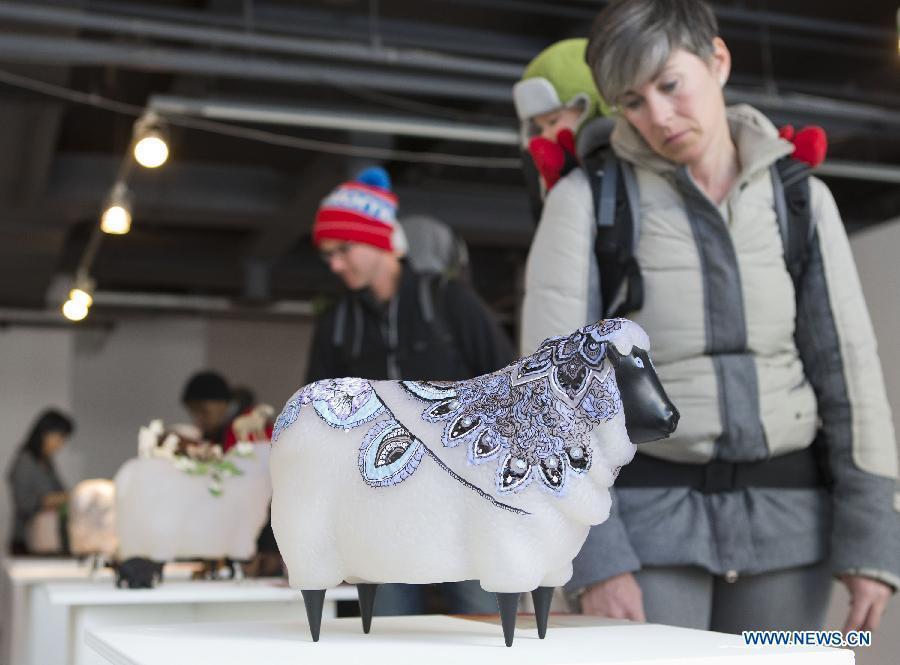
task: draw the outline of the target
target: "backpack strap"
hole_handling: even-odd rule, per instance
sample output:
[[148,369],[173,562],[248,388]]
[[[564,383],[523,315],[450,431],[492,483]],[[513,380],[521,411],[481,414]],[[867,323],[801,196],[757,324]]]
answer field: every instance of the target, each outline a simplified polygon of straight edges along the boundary
[[[364,321],[360,304],[354,299],[345,297],[341,299],[336,306],[333,332],[332,337],[332,345],[335,349],[339,349],[346,363],[357,360],[361,356]],[[352,325],[349,320],[352,316]]]
[[618,159],[611,149],[607,148],[587,155],[584,160],[584,167],[589,179],[593,196],[597,232],[594,250],[598,266],[603,312],[604,317],[613,317],[640,309],[644,301],[643,284],[639,266],[633,254],[640,233],[639,217],[639,198],[636,179],[630,165]]
[[815,223],[812,217],[809,181],[810,169],[808,165],[791,157],[783,157],[770,167],[774,198],[774,204],[783,242],[785,263],[797,292],[808,259],[809,247],[815,232]]
[[347,322],[347,303],[346,299],[341,299],[336,306],[332,339],[332,345],[335,347],[342,347],[345,341]]
[[448,279],[445,275],[438,273],[421,273],[419,277],[418,290],[419,307],[424,321],[431,329],[434,335],[443,345],[455,345],[455,340],[450,330],[446,324],[446,319],[444,309],[444,294],[446,290]]

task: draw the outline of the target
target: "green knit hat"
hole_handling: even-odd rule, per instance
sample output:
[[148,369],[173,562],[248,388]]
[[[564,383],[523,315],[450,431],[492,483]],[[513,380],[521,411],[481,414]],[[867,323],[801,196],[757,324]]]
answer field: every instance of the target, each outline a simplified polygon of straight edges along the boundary
[[535,116],[580,103],[584,105],[584,112],[579,122],[579,128],[588,120],[597,115],[609,115],[609,108],[600,96],[585,58],[587,39],[577,38],[559,41],[545,49],[528,64],[521,80],[513,86],[513,99],[522,127],[523,145],[527,144],[531,133],[530,122]]

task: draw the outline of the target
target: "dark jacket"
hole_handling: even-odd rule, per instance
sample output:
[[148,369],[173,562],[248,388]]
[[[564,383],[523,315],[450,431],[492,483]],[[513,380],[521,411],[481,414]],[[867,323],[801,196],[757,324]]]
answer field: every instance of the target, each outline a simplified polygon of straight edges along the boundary
[[[306,382],[349,376],[371,379],[461,380],[492,372],[515,359],[511,344],[483,303],[470,288],[452,280],[420,275],[404,264],[397,294],[389,303],[377,303],[368,291],[349,292],[331,308],[320,316],[312,344]],[[423,312],[431,303],[433,312]]]
[[28,450],[23,450],[18,453],[10,467],[8,477],[12,495],[14,511],[12,542],[17,550],[24,549],[28,524],[41,510],[44,498],[48,494],[65,490],[52,463],[37,460]]

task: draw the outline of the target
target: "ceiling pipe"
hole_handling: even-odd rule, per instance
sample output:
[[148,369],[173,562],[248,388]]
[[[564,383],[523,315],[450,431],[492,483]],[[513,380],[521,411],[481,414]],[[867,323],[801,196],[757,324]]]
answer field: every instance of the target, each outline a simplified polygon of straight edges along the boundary
[[223,100],[207,100],[168,95],[151,95],[147,106],[160,114],[169,113],[201,117],[213,120],[354,131],[379,134],[420,137],[514,146],[519,144],[519,135],[516,129],[438,120],[410,115],[355,112],[330,108],[296,107],[280,105],[260,104]]
[[[758,26],[762,25],[801,32],[807,32],[857,38],[863,40],[893,40],[894,36],[891,29],[861,24],[779,12],[713,4],[713,10],[720,23],[725,22]],[[590,20],[596,17],[602,7],[608,4],[608,0],[602,0],[585,7],[560,7],[556,2],[543,2],[515,0],[455,0],[458,4],[471,5],[481,8],[490,8],[512,13],[525,13],[557,17],[564,16],[569,18]]]
[[181,295],[162,293],[115,291],[100,290],[94,293],[94,305],[107,308],[178,311],[206,314],[217,314],[238,315],[249,318],[305,318],[314,316],[316,311],[311,301],[289,300],[276,301],[263,307],[248,307],[238,301],[225,297]]
[[818,175],[868,181],[874,181],[900,184],[900,166],[878,164],[828,159],[813,171]]
[[95,40],[0,33],[0,60],[7,62],[64,66],[116,66],[138,70],[196,74],[226,78],[299,84],[316,84],[335,87],[361,87],[445,98],[473,99],[511,104],[511,84],[460,77],[454,78],[408,72],[385,71],[351,66],[343,67],[325,63],[314,64],[208,51],[128,44]]
[[[375,89],[419,95],[498,102],[511,105],[511,86],[501,82],[409,72],[383,71],[359,67],[301,63],[248,57],[230,54],[163,47],[148,47],[101,41],[37,35],[0,34],[0,60],[45,65],[74,65],[119,66],[126,68],[300,84],[314,84]],[[765,110],[777,110],[800,114],[809,119],[832,118],[900,127],[900,113],[889,108],[805,95],[774,95],[729,87],[726,91],[729,103],[746,102]]]
[[523,65],[516,63],[494,62],[421,50],[386,47],[377,48],[352,42],[291,37],[202,26],[194,26],[150,19],[132,19],[58,7],[10,2],[0,2],[0,19],[46,26],[108,32],[115,34],[200,44],[206,47],[213,46],[237,48],[261,52],[344,60],[395,67],[407,67],[515,80],[522,74]]
[[[464,123],[457,123],[414,116],[394,115],[377,115],[322,108],[315,109],[277,105],[254,104],[224,100],[204,100],[168,95],[152,95],[147,106],[162,114],[175,113],[225,121],[350,130],[380,134],[404,135],[514,146],[518,146],[520,140],[517,132],[511,129],[495,128]],[[900,167],[889,165],[828,159],[816,169],[816,173],[825,176],[894,183],[900,183]],[[810,99],[799,100],[804,104],[813,104]]]
[[[896,39],[892,29],[862,24],[767,10],[760,10],[713,3],[713,9],[720,22],[752,26],[764,25],[792,31],[850,37],[871,41]],[[131,2],[126,5],[98,0],[92,0],[91,7],[120,15],[134,16],[142,19],[150,17],[173,20],[182,23],[191,22],[202,25],[215,25],[246,29],[243,17],[228,14],[169,7],[163,7]],[[456,0],[456,4],[468,4],[478,9],[491,8],[510,13],[521,13],[558,18],[563,15],[571,19],[593,20],[608,0],[594,1],[582,7],[564,6],[555,1],[542,2],[514,0]],[[257,0],[253,26],[281,33],[301,31],[310,21],[299,20],[329,14],[321,10],[293,7],[286,10]],[[283,16],[296,16],[298,25],[291,25],[279,19]],[[382,19],[382,28],[399,21]],[[362,19],[363,14],[355,14]]]

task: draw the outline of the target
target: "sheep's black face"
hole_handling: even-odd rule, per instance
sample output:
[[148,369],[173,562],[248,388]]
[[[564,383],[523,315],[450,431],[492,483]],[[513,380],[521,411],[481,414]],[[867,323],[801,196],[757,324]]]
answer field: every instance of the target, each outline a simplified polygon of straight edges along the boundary
[[611,342],[607,347],[607,357],[614,369],[618,388],[624,408],[627,430],[632,443],[639,444],[666,438],[675,431],[679,418],[679,412],[666,394],[646,351],[634,346],[630,355],[622,355]]

